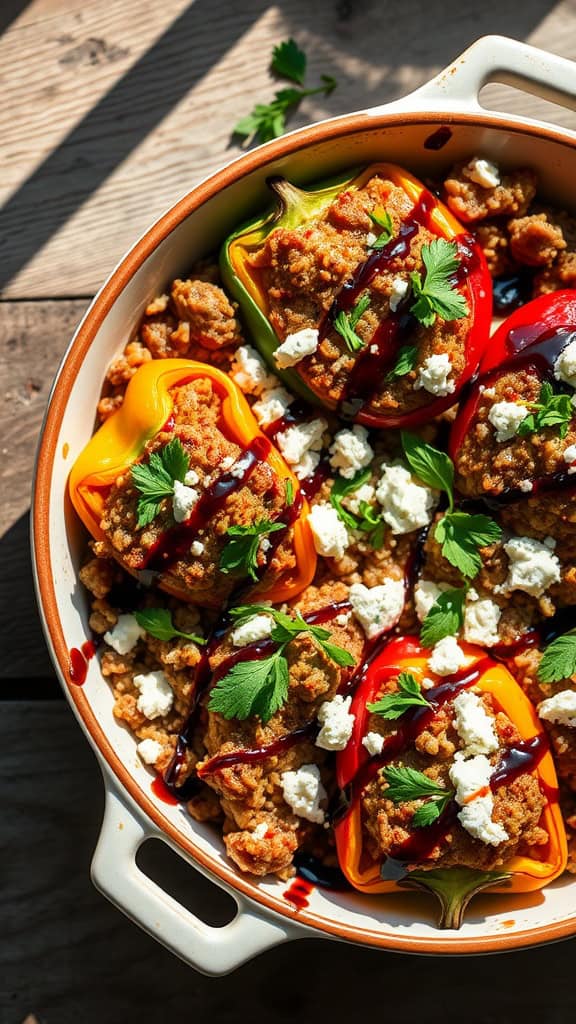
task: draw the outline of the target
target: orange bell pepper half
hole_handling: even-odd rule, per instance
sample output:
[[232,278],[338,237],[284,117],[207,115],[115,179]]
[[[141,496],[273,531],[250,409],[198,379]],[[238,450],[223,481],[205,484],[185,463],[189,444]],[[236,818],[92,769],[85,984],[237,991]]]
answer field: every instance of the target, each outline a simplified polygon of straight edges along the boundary
[[[188,360],[167,359],[149,361],[140,367],[128,384],[122,406],[104,422],[77,458],[69,477],[69,492],[74,508],[92,536],[97,539],[105,539],[100,525],[107,497],[117,478],[140,459],[147,445],[167,424],[172,414],[173,404],[170,389],[200,378],[209,378],[222,402],[221,411],[222,427],[226,435],[244,450],[259,437],[268,451],[266,461],[281,480],[291,481],[294,495],[302,502],[300,512],[292,528],[296,566],[266,590],[264,581],[258,585],[258,593],[274,603],[292,599],[310,583],[315,571],[317,558],[311,533],[307,522],[308,504],[300,492],[299,482],[280,454],[261,432],[246,400],[234,382],[220,370],[205,364]],[[176,588],[161,581],[159,586],[186,599],[185,594]]]
[[[478,673],[471,684],[479,691],[491,694],[496,709],[504,712],[515,726],[524,742],[540,737],[544,746],[532,770],[547,800],[540,822],[550,837],[545,845],[532,847],[529,855],[512,857],[499,872],[485,872],[468,868],[425,869],[422,861],[401,880],[386,880],[381,875],[381,865],[373,861],[365,847],[363,834],[361,789],[356,783],[371,779],[365,768],[372,758],[362,744],[370,714],[365,705],[376,699],[385,680],[396,677],[400,672],[411,672],[418,681],[432,674],[428,668],[428,656],[416,637],[404,637],[391,641],[371,664],[354,696],[351,708],[355,721],[351,738],[345,750],[337,755],[338,784],[343,791],[350,787],[352,801],[335,825],[336,844],[340,866],[347,879],[354,888],[366,893],[388,893],[401,891],[407,886],[429,889],[439,898],[443,906],[442,926],[458,927],[469,899],[478,891],[520,893],[537,890],[551,882],[565,870],[567,859],[567,842],[558,800],[558,791],[554,762],[533,706],[505,667],[489,658],[476,646],[460,644],[470,661],[458,675]],[[386,756],[375,755],[376,767],[386,764]],[[438,686],[447,680],[440,678]]]

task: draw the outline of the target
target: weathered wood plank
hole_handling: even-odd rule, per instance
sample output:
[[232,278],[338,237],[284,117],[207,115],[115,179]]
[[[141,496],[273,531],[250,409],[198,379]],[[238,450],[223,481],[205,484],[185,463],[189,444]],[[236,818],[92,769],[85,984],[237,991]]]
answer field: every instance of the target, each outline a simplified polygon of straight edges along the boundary
[[[464,1015],[468,1024],[524,1024],[529,1006],[529,1018],[545,1024],[563,1024],[576,1014],[576,991],[571,978],[576,941],[500,957],[451,960],[391,955],[317,939],[298,942],[272,950],[225,979],[214,980],[201,977],[176,960],[105,901],[89,884],[89,864],[102,812],[102,783],[96,763],[69,709],[61,703],[4,704],[0,724],[0,798],[2,802],[4,847],[2,896],[3,941],[0,945],[0,1019],[7,1024],[20,1024],[30,1013],[49,1024],[128,1024],[152,1024],[174,1020],[197,1020],[233,1024],[246,1015],[255,1024],[292,1019],[333,1022],[357,1018],[360,1004],[363,1018],[459,1024]],[[214,923],[227,920],[224,904],[213,896],[213,887],[177,858],[169,861],[148,855],[146,866],[154,878]]]
[[87,300],[0,303],[0,378],[2,382],[2,403],[0,409],[0,491],[1,495],[0,522],[0,615],[2,623],[2,657],[0,665],[0,678],[38,678],[52,673],[38,619],[30,569],[28,519],[32,473],[38,434],[51,385],[58,363],[87,304]]
[[[119,3],[37,0],[26,7],[0,40],[4,101],[0,110],[0,136],[5,144],[1,188],[0,244],[5,244],[0,266],[6,296],[27,297],[91,294],[122,253],[151,222],[184,191],[239,150],[229,142],[233,123],[257,101],[270,98],[275,88],[266,70],[272,45],[292,33],[309,52],[311,81],[323,71],[333,72],[341,84],[331,97],[308,100],[290,124],[295,126],[320,117],[366,107],[397,97],[424,82],[481,34],[492,31],[515,36],[576,58],[576,9],[570,0],[551,5],[548,0],[526,0],[520,5],[504,0],[485,0],[471,12],[460,0],[438,0],[431,20],[417,0],[384,5],[338,0],[285,0],[271,7],[265,0],[227,0],[167,0],[162,5],[134,0]],[[509,110],[539,113],[547,108],[532,98],[491,87],[490,96]],[[558,109],[557,121],[576,127],[576,115]]]

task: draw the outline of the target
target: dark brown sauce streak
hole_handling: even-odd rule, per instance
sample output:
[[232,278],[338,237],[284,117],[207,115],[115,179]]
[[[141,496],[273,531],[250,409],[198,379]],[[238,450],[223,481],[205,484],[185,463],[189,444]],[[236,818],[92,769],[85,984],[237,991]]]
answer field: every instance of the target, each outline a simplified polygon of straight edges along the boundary
[[428,150],[437,151],[441,150],[450,140],[453,134],[452,130],[447,126],[442,126],[428,136],[427,136],[423,144],[424,148]]

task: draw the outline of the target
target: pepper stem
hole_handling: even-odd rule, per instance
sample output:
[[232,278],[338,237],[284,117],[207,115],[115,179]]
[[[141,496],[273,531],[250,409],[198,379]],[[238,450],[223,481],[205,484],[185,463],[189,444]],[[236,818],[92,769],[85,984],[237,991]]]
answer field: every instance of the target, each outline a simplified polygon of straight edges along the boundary
[[402,886],[431,892],[440,902],[441,912],[437,926],[442,929],[459,929],[462,925],[464,914],[472,898],[483,890],[508,881],[511,877],[510,873],[495,871],[482,872],[476,869],[463,868],[411,871],[405,878],[397,883]]
[[309,191],[298,188],[282,176],[272,176],[267,179],[267,184],[277,197],[277,207],[274,218],[274,227],[294,228],[300,226],[311,218],[321,213],[335,198],[337,194],[343,190],[343,184],[319,190]]

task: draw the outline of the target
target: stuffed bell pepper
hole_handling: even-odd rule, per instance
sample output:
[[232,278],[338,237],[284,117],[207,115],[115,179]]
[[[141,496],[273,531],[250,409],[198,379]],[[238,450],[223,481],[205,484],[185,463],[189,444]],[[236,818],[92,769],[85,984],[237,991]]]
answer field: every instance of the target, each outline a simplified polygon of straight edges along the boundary
[[559,808],[556,775],[548,743],[532,705],[507,670],[474,646],[462,644],[465,660],[456,672],[453,666],[436,664],[414,636],[391,641],[369,666],[353,699],[354,729],[348,747],[338,755],[338,782],[345,798],[335,826],[339,864],[352,887],[367,893],[389,893],[409,886],[433,892],[442,905],[441,927],[459,927],[469,899],[480,890],[514,893],[540,889],[562,873],[567,863],[566,837]]
[[455,402],[464,383],[474,374],[488,340],[491,314],[491,281],[481,249],[455,218],[417,179],[396,165],[376,164],[352,176],[305,191],[279,177],[268,181],[277,198],[277,210],[237,230],[224,244],[220,264],[225,284],[237,302],[260,351],[293,391],[350,419],[374,428],[423,424]]
[[268,439],[261,433],[244,397],[230,378],[215,368],[191,361],[167,359],[147,362],[137,370],[128,386],[122,406],[100,428],[77,459],[71,473],[69,487],[73,505],[89,531],[121,565],[145,583],[155,582],[160,588],[183,599],[209,607],[220,606],[231,592],[242,588],[273,602],[294,598],[311,581],[317,560],[306,517],[308,509],[295,476]]

